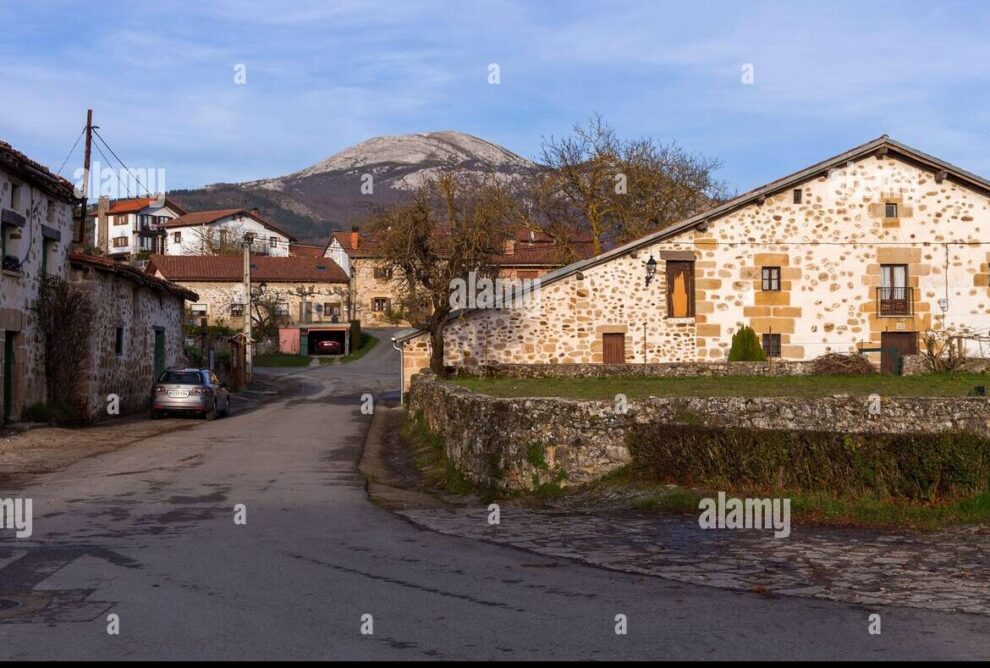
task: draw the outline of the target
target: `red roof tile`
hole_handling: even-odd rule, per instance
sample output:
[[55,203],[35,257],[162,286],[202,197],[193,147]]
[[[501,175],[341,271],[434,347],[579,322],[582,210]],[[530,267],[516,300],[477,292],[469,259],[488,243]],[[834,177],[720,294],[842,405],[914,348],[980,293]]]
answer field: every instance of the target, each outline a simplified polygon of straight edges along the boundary
[[[148,273],[159,273],[167,279],[178,282],[197,281],[240,282],[243,277],[243,260],[242,256],[154,255],[149,260]],[[281,282],[346,283],[348,278],[342,269],[329,258],[251,256],[252,281]]]
[[198,300],[198,295],[184,287],[144,272],[133,266],[104,257],[87,255],[81,253],[73,252],[68,255],[72,267],[81,268],[85,267],[116,274],[126,279],[153,289],[165,291],[187,300],[194,301]]
[[49,193],[67,202],[75,202],[76,198],[72,184],[65,179],[53,173],[46,167],[13,148],[10,144],[0,141],[0,168],[15,174]]
[[297,243],[291,243],[289,247],[289,256],[308,257],[323,257],[326,249],[326,247],[322,245],[317,245]]
[[[140,211],[158,201],[158,197],[143,197],[139,198],[120,199],[110,202],[107,214],[116,214],[135,213]],[[181,215],[186,213],[185,210],[166,197],[164,201],[167,206],[176,211]]]

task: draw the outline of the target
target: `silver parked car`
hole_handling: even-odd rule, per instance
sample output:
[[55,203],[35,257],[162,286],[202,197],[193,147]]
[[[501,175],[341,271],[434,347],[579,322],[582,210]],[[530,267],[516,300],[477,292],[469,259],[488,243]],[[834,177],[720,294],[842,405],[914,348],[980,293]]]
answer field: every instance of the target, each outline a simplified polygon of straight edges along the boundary
[[230,411],[230,396],[226,383],[222,383],[213,372],[207,369],[169,369],[162,373],[152,392],[151,403],[151,418],[156,419],[167,413],[194,413],[202,415],[206,419],[211,420],[218,416],[228,416]]

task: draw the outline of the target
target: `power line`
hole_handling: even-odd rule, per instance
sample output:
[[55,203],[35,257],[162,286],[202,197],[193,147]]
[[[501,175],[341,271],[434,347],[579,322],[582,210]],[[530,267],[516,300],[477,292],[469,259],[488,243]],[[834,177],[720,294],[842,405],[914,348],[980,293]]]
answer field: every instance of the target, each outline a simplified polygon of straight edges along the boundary
[[[108,165],[112,165],[112,161],[105,155],[99,145],[100,144],[94,144],[94,145],[99,153],[107,163]],[[127,191],[128,196],[130,196],[131,192],[128,185],[125,182],[124,186]],[[89,183],[84,186],[88,189]]]
[[93,133],[108,150],[115,157],[119,163],[134,179],[136,183],[144,189],[148,196],[153,196],[149,189],[138,179],[135,173],[131,170],[126,165],[113,150],[94,127]]
[[57,175],[61,175],[62,171],[70,158],[74,152],[80,141],[85,133],[86,129],[85,126],[80,133],[72,147],[56,173]]

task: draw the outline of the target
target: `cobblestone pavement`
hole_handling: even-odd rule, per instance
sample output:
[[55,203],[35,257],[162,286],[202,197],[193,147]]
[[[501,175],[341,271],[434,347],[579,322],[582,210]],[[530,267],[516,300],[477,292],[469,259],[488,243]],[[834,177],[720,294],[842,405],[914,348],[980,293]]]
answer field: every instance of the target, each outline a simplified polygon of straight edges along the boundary
[[990,615],[990,528],[960,528],[936,532],[901,535],[866,530],[794,528],[788,538],[775,539],[771,531],[701,530],[693,517],[650,517],[645,514],[591,514],[521,509],[502,504],[499,525],[489,525],[486,507],[405,509],[399,513],[416,524],[441,533],[510,545],[547,556],[568,558],[605,568],[724,588],[756,591],[764,594],[812,597],[871,605],[890,605]]

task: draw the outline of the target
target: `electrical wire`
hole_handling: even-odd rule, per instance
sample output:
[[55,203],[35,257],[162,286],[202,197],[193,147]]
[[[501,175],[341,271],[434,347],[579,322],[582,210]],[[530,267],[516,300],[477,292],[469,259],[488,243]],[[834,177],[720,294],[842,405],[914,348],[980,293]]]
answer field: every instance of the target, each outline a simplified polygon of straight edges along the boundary
[[77,138],[75,142],[69,152],[66,156],[56,173],[57,175],[61,175],[62,171],[70,158],[74,152],[85,132],[86,128],[84,127],[80,134]]
[[[149,197],[155,196],[150,191],[137,177],[135,173],[131,170],[126,165],[113,150],[94,127],[93,133],[99,140],[116,159],[121,166],[134,178],[135,182],[143,188]],[[107,160],[108,164],[111,161]]]

